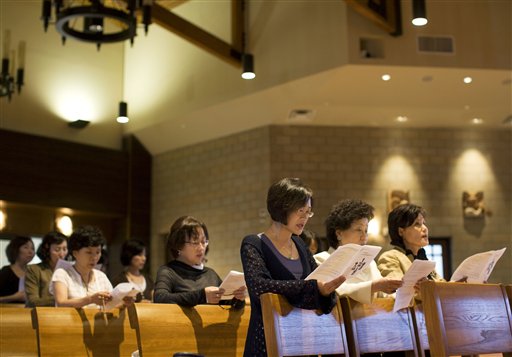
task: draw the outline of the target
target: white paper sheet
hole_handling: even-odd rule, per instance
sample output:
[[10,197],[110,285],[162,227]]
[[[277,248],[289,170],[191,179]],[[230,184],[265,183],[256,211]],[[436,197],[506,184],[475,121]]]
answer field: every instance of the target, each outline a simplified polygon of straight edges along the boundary
[[111,294],[113,299],[105,304],[105,310],[109,310],[116,307],[116,306],[120,305],[123,300],[123,298],[127,296],[131,297],[135,297],[140,291],[136,287],[135,285],[130,282],[125,283],[121,283],[116,286],[113,290]]
[[236,271],[230,271],[227,275],[223,280],[223,281],[219,287],[225,290],[222,296],[222,299],[230,299],[234,297],[233,292],[241,287],[246,285],[245,283],[244,274],[240,272]]
[[378,246],[369,245],[347,244],[338,247],[333,253],[306,278],[306,280],[315,279],[324,282],[328,282],[341,275],[345,276],[347,278],[355,276],[365,267],[369,265],[382,248]]
[[457,281],[467,277],[467,283],[482,283],[488,280],[489,277],[493,270],[496,263],[501,257],[507,248],[503,248],[501,249],[478,253],[467,258],[459,265],[451,277],[451,281]]
[[61,259],[60,258],[57,262],[55,269],[56,270],[60,268],[65,269],[72,267],[74,265],[74,261],[68,261]]
[[435,268],[436,263],[434,261],[422,260],[414,260],[411,266],[408,270],[403,277],[403,286],[397,289],[393,313],[401,309],[408,307],[413,297],[415,292],[414,287],[418,280],[427,276],[432,272]]

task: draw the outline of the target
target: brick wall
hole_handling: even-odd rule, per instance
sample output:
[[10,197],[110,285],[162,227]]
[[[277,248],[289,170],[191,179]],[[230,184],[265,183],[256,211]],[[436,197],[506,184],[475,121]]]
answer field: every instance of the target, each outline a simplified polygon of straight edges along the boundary
[[[315,214],[308,226],[320,235],[324,235],[323,221],[332,205],[340,198],[360,198],[374,205],[382,228],[379,235],[371,238],[371,243],[388,246],[384,232],[387,215],[387,192],[391,189],[408,189],[411,201],[424,207],[428,213],[427,222],[431,237],[448,236],[452,238],[452,262],[453,270],[466,256],[483,251],[507,247],[507,251],[497,265],[491,277],[492,282],[512,283],[512,133],[506,130],[458,129],[404,129],[292,126],[270,126],[172,151],[155,157],[153,170],[152,269],[153,273],[165,261],[162,235],[179,215],[192,214],[205,221],[213,238],[208,265],[216,269],[221,277],[231,269],[240,269],[239,244],[243,235],[263,231],[269,223],[265,208],[266,193],[270,183],[287,176],[299,177],[315,191]],[[462,191],[484,191],[486,206],[493,214],[482,219],[464,219],[462,213]]]

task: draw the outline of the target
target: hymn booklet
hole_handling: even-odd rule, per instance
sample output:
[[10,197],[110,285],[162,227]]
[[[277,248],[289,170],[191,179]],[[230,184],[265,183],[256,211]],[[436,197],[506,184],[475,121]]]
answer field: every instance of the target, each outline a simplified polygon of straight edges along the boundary
[[392,312],[395,312],[401,309],[408,307],[415,293],[414,287],[419,280],[428,276],[431,272],[435,270],[436,263],[434,261],[424,260],[417,260],[419,259],[413,261],[411,267],[407,270],[402,279],[403,281],[403,285],[397,289],[396,294],[394,307]]
[[503,248],[499,250],[493,250],[476,254],[465,259],[457,268],[451,277],[451,281],[457,281],[467,277],[467,283],[483,283],[487,281],[494,268],[495,264],[501,257],[507,248]]
[[380,251],[382,248],[378,246],[368,245],[360,245],[351,243],[340,246],[321,264],[306,278],[306,280],[315,279],[324,282],[328,282],[341,275],[345,276],[347,279],[354,276],[360,272],[363,268],[367,267]]

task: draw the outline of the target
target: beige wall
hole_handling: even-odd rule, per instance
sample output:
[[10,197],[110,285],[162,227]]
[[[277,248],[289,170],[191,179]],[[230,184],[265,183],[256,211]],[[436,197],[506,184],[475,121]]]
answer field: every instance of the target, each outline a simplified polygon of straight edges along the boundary
[[[324,236],[323,221],[333,203],[342,198],[359,198],[369,202],[376,207],[376,218],[385,229],[387,194],[389,189],[409,189],[411,201],[425,207],[428,212],[427,222],[432,237],[450,236],[452,240],[453,270],[466,256],[483,251],[507,247],[507,251],[498,263],[491,277],[492,282],[512,283],[512,167],[512,132],[505,130],[398,129],[293,126],[270,126],[177,150],[154,157],[153,183],[152,264],[153,274],[164,261],[164,246],[159,234],[167,231],[173,220],[182,214],[192,214],[205,221],[211,233],[212,242],[208,265],[212,267],[222,276],[232,269],[241,269],[238,245],[245,234],[261,232],[269,223],[265,208],[266,192],[270,183],[286,176],[301,177],[315,192],[315,216],[310,220],[309,228]],[[493,213],[482,220],[463,220],[461,198],[464,190],[471,191],[484,190],[486,207]],[[374,244],[388,244],[382,234],[371,239]]]

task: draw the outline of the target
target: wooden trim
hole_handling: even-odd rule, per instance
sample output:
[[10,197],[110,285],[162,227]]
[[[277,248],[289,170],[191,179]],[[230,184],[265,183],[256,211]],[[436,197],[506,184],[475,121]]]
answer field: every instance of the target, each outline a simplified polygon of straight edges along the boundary
[[[241,67],[241,51],[206,31],[196,26],[190,22],[178,16],[157,3],[154,3],[152,7],[152,20],[159,25],[185,39],[221,59],[237,67]],[[241,35],[236,35],[238,39]],[[239,24],[234,26],[241,26]]]
[[381,3],[383,3],[385,7],[383,14],[374,8],[379,4],[371,0],[364,1],[360,0],[345,0],[348,6],[383,29],[392,36],[398,36],[402,35],[400,0],[382,0]]

